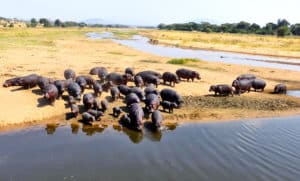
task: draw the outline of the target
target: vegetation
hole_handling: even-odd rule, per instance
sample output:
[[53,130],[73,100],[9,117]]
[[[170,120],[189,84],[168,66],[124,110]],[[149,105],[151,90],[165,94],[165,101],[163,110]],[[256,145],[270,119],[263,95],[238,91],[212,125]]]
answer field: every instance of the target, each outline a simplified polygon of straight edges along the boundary
[[191,31],[197,31],[210,33],[211,32],[235,33],[251,34],[272,35],[284,36],[289,35],[292,33],[294,35],[300,35],[300,24],[290,25],[290,24],[287,20],[283,19],[279,19],[277,23],[278,24],[271,23],[267,23],[264,27],[260,27],[259,25],[255,23],[251,24],[247,22],[243,21],[242,21],[238,23],[227,23],[219,25],[211,24],[207,22],[203,22],[199,24],[194,22],[179,24],[169,24],[171,25],[162,24],[158,25],[159,30],[160,29],[172,30]]
[[172,64],[177,64],[181,65],[190,63],[191,62],[197,62],[200,60],[188,58],[178,58],[176,59],[172,59],[167,62],[167,63]]

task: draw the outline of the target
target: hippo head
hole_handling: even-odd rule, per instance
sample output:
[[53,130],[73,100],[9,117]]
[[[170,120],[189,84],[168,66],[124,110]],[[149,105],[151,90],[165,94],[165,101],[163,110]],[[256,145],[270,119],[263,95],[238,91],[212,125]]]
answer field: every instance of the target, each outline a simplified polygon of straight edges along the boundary
[[216,86],[215,85],[211,85],[209,91],[209,92],[214,91],[216,90]]
[[123,75],[123,78],[127,80],[127,83],[129,81],[133,82],[134,80],[134,79],[133,75],[132,75],[128,73],[127,73]]
[[201,79],[200,74],[197,72],[196,71],[192,71],[192,77],[197,78],[199,81]]
[[10,86],[8,82],[6,81],[3,85],[3,87],[9,87]]

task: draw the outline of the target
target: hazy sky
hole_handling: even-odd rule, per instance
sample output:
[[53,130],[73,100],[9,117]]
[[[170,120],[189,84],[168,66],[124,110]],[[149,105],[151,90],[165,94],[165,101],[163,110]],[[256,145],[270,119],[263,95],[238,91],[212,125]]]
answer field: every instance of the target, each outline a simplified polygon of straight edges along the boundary
[[212,20],[216,22],[237,22],[242,20],[264,24],[268,22],[276,22],[278,18],[285,18],[292,23],[300,22],[299,10],[300,4],[300,0],[1,0],[0,12],[0,16],[6,17],[28,19],[32,17],[38,18],[43,17],[54,19],[59,18],[63,20],[74,20],[79,21],[93,18],[102,19],[107,22],[136,25],[156,25],[160,23],[165,23],[186,22],[198,20]]

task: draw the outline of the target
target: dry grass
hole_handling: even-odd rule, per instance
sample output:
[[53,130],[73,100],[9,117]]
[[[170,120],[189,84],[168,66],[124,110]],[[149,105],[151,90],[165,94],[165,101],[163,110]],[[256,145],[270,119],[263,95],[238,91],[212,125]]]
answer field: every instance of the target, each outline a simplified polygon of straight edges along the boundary
[[218,50],[236,52],[248,53],[252,54],[271,55],[275,56],[300,57],[300,37],[291,37],[279,38],[275,36],[248,35],[242,34],[211,33],[195,32],[169,31],[165,30],[145,30],[140,32],[140,34],[147,36],[151,38],[159,40],[159,43],[164,44],[182,47],[191,48]]

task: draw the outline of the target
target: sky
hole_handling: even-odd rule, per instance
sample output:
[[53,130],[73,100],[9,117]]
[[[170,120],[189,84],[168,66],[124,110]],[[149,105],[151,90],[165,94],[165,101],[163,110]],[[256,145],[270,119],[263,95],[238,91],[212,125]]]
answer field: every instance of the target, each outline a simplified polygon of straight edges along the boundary
[[160,23],[181,23],[195,21],[209,21],[213,23],[232,23],[242,21],[264,25],[268,22],[277,22],[277,19],[284,18],[293,23],[300,23],[300,16],[298,15],[300,4],[300,0],[212,0],[1,0],[0,12],[0,16],[10,18],[29,19],[33,17],[38,18],[48,18],[54,20],[58,18],[62,20],[82,21],[88,19],[101,19],[106,23],[115,23],[131,25],[157,25]]

